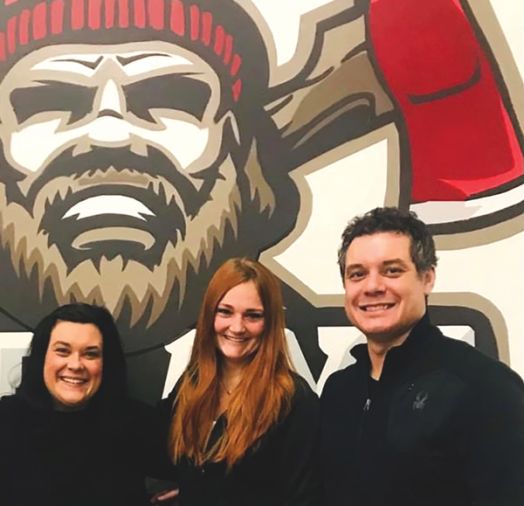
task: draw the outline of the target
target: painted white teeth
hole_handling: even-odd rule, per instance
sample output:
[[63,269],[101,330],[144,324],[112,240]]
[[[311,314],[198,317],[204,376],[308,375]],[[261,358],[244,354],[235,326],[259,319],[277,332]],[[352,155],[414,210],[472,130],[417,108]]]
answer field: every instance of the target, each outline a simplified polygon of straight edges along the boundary
[[74,205],[63,215],[63,219],[71,217],[75,217],[78,220],[104,214],[110,214],[127,215],[144,221],[147,219],[143,216],[156,216],[153,212],[141,202],[131,197],[120,195],[99,195],[97,196],[88,198]]

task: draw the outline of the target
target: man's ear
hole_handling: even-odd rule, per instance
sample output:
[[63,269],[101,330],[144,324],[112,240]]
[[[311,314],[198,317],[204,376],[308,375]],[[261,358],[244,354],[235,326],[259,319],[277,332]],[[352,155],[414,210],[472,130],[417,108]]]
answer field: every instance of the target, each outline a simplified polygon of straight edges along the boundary
[[422,277],[424,284],[424,289],[425,295],[429,295],[432,291],[433,290],[436,278],[436,272],[434,267],[431,267],[422,273]]

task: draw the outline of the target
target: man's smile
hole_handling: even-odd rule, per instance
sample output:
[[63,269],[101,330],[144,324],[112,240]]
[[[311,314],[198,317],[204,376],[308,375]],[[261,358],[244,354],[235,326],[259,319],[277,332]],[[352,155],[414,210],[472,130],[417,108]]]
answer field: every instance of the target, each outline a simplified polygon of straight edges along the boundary
[[370,313],[374,312],[385,311],[392,308],[397,304],[395,303],[373,303],[369,304],[363,304],[359,305],[359,309],[365,312],[369,312]]

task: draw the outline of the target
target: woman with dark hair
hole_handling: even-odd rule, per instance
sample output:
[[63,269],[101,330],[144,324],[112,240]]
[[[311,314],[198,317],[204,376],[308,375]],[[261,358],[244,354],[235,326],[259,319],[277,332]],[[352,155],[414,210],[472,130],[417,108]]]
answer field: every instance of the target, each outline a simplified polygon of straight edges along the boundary
[[88,506],[135,506],[148,504],[144,482],[146,475],[164,476],[166,461],[162,463],[163,444],[158,436],[161,427],[153,410],[127,398],[125,361],[117,328],[111,315],[105,308],[84,304],[71,304],[57,308],[37,325],[24,363],[21,382],[14,395],[0,398],[0,505],[5,506]]
[[179,502],[181,506],[225,505],[230,506],[309,506],[320,504],[315,452],[318,417],[318,400],[305,381],[292,370],[285,341],[283,303],[279,282],[270,271],[258,262],[244,258],[236,258],[228,261],[217,270],[209,283],[198,318],[195,341],[188,367],[169,398],[168,405],[173,409],[169,444],[179,486]]

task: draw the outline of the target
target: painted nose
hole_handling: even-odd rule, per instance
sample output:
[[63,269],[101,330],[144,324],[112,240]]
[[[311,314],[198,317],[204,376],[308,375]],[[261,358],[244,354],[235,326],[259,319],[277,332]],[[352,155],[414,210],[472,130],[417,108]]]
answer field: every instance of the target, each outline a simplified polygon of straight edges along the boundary
[[100,116],[105,115],[110,115],[122,118],[123,116],[123,111],[125,107],[125,98],[121,89],[113,79],[109,79],[102,87],[99,93],[100,95],[98,108]]
[[121,87],[113,79],[109,79],[100,87],[95,103],[94,110],[97,115],[90,125],[88,134],[90,139],[96,143],[116,145],[125,145],[129,143],[132,135],[132,126],[124,117],[126,109],[126,105],[124,93]]

